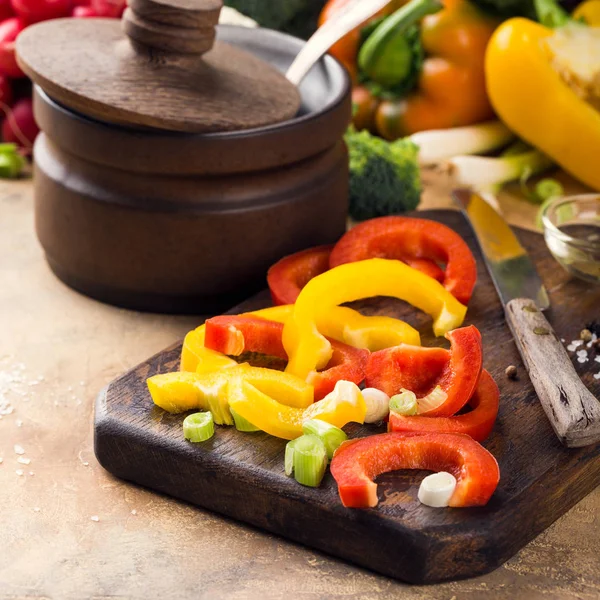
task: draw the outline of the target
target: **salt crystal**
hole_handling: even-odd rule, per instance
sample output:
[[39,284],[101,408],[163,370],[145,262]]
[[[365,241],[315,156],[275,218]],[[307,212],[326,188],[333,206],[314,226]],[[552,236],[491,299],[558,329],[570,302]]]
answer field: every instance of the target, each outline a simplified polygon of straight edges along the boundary
[[600,380],[600,372],[597,373],[593,375],[594,379]]
[[15,471],[18,476],[22,476],[24,475],[24,471],[20,469],[19,469]]
[[588,352],[584,349],[582,350],[580,350],[576,353],[578,357],[587,357]]
[[19,419],[18,418],[15,422],[15,423],[17,427],[21,427],[23,425],[23,421]]
[[586,357],[578,357],[578,362],[581,364],[588,362],[590,360]]
[[573,340],[567,348],[568,350],[572,352],[574,351],[580,346],[584,344],[584,341],[582,340]]
[[91,520],[95,522],[98,522],[99,521],[99,517],[94,515],[95,516],[91,516]]
[[29,471],[29,474],[30,476],[34,476],[35,474],[33,471]]
[[38,382],[39,381],[41,382],[45,380],[45,377],[42,375],[41,374],[38,378]]
[[35,512],[40,512],[40,508],[38,507],[34,507],[33,510]]
[[132,515],[136,515],[137,514],[137,510],[135,509],[134,508],[131,512]]
[[21,464],[28,465],[31,463],[31,460],[27,458],[20,456],[17,458],[17,462]]
[[85,386],[86,384],[87,383],[83,380],[82,379],[79,383],[80,386]]
[[561,342],[564,343],[565,343],[566,340],[563,338],[561,338]]
[[596,361],[594,362],[599,362],[600,364],[600,356],[596,356],[594,360]]
[[85,465],[86,467],[89,466],[89,462],[85,461],[82,463],[84,467]]
[[67,391],[69,391],[69,392],[73,390],[73,387],[72,386],[68,386]]
[[25,454],[25,450],[19,445],[15,444],[14,447],[14,452],[19,455],[21,455]]
[[4,463],[3,462],[3,458],[0,457],[0,464]]

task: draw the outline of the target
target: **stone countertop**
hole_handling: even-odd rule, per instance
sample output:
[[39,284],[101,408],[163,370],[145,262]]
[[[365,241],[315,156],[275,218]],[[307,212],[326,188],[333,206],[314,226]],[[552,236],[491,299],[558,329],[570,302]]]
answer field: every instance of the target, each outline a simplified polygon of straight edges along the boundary
[[[249,527],[117,480],[100,468],[93,454],[92,415],[96,394],[111,380],[181,337],[201,319],[143,314],[103,305],[67,288],[50,273],[33,231],[33,203],[31,182],[0,182],[0,414],[0,430],[0,524],[0,598],[114,599],[141,598],[273,599],[277,598],[332,599],[484,600],[491,597],[503,600],[596,600],[600,595],[600,488],[596,490],[496,572],[472,580],[425,587],[407,586]],[[437,207],[447,204],[446,188],[433,174],[425,174],[428,185],[424,206]],[[534,210],[526,206],[524,213],[509,195],[501,202],[512,221],[528,225]],[[15,444],[25,452],[17,455]]]

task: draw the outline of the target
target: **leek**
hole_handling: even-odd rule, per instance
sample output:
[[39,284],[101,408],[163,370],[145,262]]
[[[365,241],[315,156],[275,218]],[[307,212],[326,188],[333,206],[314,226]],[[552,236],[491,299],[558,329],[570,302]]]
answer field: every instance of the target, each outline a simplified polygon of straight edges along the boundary
[[256,432],[261,430],[252,424],[252,423],[240,415],[231,408],[230,407],[230,411],[232,415],[236,429],[242,432]]
[[431,130],[416,133],[410,136],[410,140],[419,147],[419,162],[423,165],[435,164],[457,156],[487,153],[505,146],[516,137],[501,121],[497,120],[474,125],[440,130]]
[[186,417],[183,423],[183,430],[185,439],[195,443],[205,441],[211,438],[214,434],[214,420],[211,412],[197,412]]
[[293,473],[297,482],[308,487],[318,487],[323,479],[327,465],[327,451],[323,442],[320,438],[315,435],[302,435],[302,436],[290,442],[286,446],[285,463],[285,469],[287,476]]
[[346,433],[341,429],[319,419],[311,419],[304,422],[302,428],[304,434],[315,435],[321,439],[325,446],[328,458],[332,459],[334,453],[341,444],[348,439]]
[[442,405],[447,399],[448,395],[440,386],[436,386],[435,389],[426,396],[421,398],[417,400],[418,409],[418,413],[422,413],[430,411],[435,409]]
[[412,416],[418,414],[418,404],[416,396],[412,391],[404,390],[399,394],[395,395],[390,399],[389,408],[390,412],[405,416]]

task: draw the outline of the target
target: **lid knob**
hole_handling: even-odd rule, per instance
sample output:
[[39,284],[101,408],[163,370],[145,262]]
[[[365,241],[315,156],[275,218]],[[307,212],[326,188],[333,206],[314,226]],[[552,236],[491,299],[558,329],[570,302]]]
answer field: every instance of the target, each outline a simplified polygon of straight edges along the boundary
[[211,50],[214,44],[219,15],[223,4],[223,0],[130,0],[122,20],[124,29],[136,50],[141,51],[155,50],[167,53],[201,55]]

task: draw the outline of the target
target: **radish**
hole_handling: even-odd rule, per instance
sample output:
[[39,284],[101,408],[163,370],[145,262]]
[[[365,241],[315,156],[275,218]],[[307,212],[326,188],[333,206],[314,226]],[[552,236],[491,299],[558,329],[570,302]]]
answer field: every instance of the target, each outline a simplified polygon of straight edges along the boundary
[[72,11],[71,16],[75,18],[95,18],[100,16],[94,10],[91,6],[75,6]]
[[15,16],[14,12],[12,8],[10,0],[0,0],[0,22],[4,21],[4,20],[9,18]]
[[39,131],[33,112],[33,103],[31,98],[23,98],[15,103],[11,110],[7,111],[6,117],[2,123],[1,129],[3,141],[8,142],[17,143],[30,153],[35,139]]
[[19,78],[25,76],[17,64],[15,57],[15,41],[19,33],[24,29],[25,25],[21,19],[16,17],[12,17],[0,23],[0,74],[8,77]]
[[0,109],[6,112],[10,106],[12,102],[13,98],[13,92],[12,87],[9,80],[6,76],[0,74]]
[[91,0],[91,6],[98,16],[116,18],[121,17],[126,7],[126,0]]
[[11,0],[12,7],[17,15],[22,18],[25,23],[29,24],[56,18],[66,17],[70,15],[72,0]]

